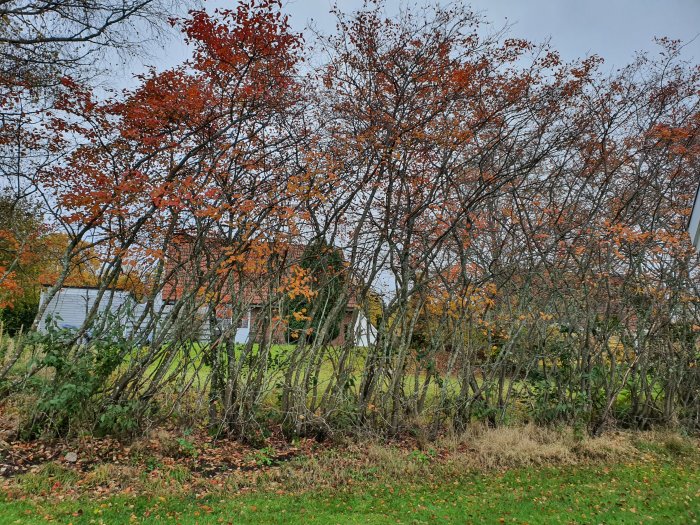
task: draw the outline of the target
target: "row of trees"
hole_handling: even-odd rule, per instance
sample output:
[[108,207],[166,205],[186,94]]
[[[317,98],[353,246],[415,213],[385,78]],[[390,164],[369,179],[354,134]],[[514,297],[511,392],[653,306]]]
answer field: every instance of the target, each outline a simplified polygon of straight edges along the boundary
[[[68,433],[76,422],[109,431],[130,431],[149,419],[166,416],[195,394],[213,430],[250,439],[274,416],[289,433],[325,434],[347,429],[397,434],[417,424],[435,434],[449,426],[459,429],[478,419],[497,425],[516,419],[585,425],[593,434],[614,423],[644,427],[654,424],[700,426],[698,260],[684,231],[700,167],[700,69],[679,59],[680,43],[660,39],[658,58],[642,56],[623,69],[605,76],[596,57],[566,64],[552,48],[482,31],[480,18],[460,4],[386,17],[374,1],[352,15],[337,12],[337,32],[318,39],[313,54],[290,28],[277,0],[250,1],[212,14],[197,10],[176,23],[193,49],[192,58],[175,69],[145,74],[135,89],[110,98],[97,98],[83,79],[62,74],[49,94],[29,103],[34,88],[12,76],[4,85],[3,114],[17,116],[0,131],[5,169],[18,177],[17,190],[40,199],[49,224],[68,236],[57,273],[34,322],[87,257],[94,259],[98,300],[77,331],[21,340],[0,375],[6,396],[31,384],[38,402],[26,430]],[[98,314],[127,276],[138,282],[142,305],[125,330],[122,318]],[[0,285],[6,294],[20,253],[16,240],[5,252]],[[377,337],[361,350],[352,335],[363,309]],[[246,345],[234,343],[240,322],[254,305],[257,313]],[[333,344],[341,317],[353,311],[344,344]],[[294,333],[294,344],[280,348],[274,336],[281,327]],[[210,338],[194,343],[192,334],[206,327]]]

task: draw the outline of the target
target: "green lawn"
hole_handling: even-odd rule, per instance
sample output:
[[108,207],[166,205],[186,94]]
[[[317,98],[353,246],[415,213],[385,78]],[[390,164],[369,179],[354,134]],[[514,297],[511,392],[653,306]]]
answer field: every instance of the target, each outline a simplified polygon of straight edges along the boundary
[[0,524],[35,524],[48,522],[66,524],[178,523],[183,524],[233,523],[238,524],[296,523],[305,524],[362,523],[392,524],[399,523],[496,523],[629,524],[646,523],[669,524],[691,524],[700,521],[700,474],[697,464],[652,463],[606,467],[518,469],[501,474],[465,474],[460,480],[424,480],[416,484],[398,482],[392,486],[361,482],[332,491],[311,492],[301,495],[279,494],[271,490],[222,497],[173,499],[134,497],[117,497],[100,502],[91,499],[57,502],[6,501],[0,497]]

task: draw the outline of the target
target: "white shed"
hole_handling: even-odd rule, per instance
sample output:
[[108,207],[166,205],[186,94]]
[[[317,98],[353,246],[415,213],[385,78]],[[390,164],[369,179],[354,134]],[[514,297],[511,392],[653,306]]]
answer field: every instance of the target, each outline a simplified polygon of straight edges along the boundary
[[[99,289],[87,287],[63,287],[54,295],[40,320],[38,328],[40,332],[46,332],[49,322],[55,323],[58,328],[75,329],[82,327],[97,299],[99,294]],[[138,314],[139,306],[130,292],[122,290],[106,290],[103,295],[98,306],[98,315],[104,315],[108,308],[111,316],[113,315],[122,322],[126,330],[131,330],[134,316]],[[47,299],[47,290],[42,290],[39,304],[43,305]]]
[[[84,324],[99,295],[100,289],[91,287],[83,287],[65,286],[56,293],[43,314],[38,326],[39,333],[47,333],[50,323],[61,329],[80,329]],[[106,290],[100,300],[97,311],[98,318],[108,316],[122,328],[124,336],[129,336],[136,322],[141,319],[146,305],[138,302],[131,292],[123,290]],[[245,343],[249,335],[251,319],[249,311],[237,331],[235,341],[239,343]],[[211,336],[208,323],[203,322],[192,335],[202,341],[208,341]],[[172,306],[164,301],[159,293],[154,308],[158,315],[167,316]],[[40,302],[42,306],[48,298],[48,288],[41,291]],[[206,308],[201,306],[200,312],[203,317],[206,312]]]

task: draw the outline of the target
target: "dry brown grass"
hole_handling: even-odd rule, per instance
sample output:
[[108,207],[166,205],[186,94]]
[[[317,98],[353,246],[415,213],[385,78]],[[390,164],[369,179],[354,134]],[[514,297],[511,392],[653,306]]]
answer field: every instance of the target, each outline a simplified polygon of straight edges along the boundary
[[109,487],[124,488],[128,486],[132,486],[140,481],[140,476],[141,472],[137,468],[125,465],[104,463],[96,466],[93,470],[87,473],[81,481],[81,485],[88,489],[97,489],[101,487],[107,488]]
[[464,434],[447,440],[448,445],[454,450],[461,451],[462,460],[477,469],[504,468],[513,468],[531,466],[580,464],[592,461],[626,461],[638,454],[630,434],[617,432],[607,433],[595,438],[577,436],[572,429],[555,429],[527,425],[525,426],[492,428],[474,427]]
[[[302,490],[307,487],[350,486],[359,482],[377,480],[449,479],[467,472],[514,468],[596,464],[603,463],[609,464],[649,459],[645,451],[634,446],[640,439],[649,440],[659,439],[654,435],[642,438],[639,432],[611,432],[595,438],[578,437],[572,429],[553,429],[531,426],[494,428],[476,427],[458,436],[444,437],[422,451],[370,441],[350,444],[338,449],[332,449],[316,457],[297,460],[265,473],[255,483],[271,483],[286,490]],[[242,487],[240,479],[235,486]],[[685,451],[690,440],[686,440]]]
[[[423,450],[413,449],[406,443],[390,445],[377,441],[346,442],[306,457],[298,457],[274,467],[248,471],[235,471],[217,474],[214,478],[198,476],[174,459],[156,463],[149,470],[125,464],[99,464],[78,480],[69,477],[62,483],[79,491],[103,494],[126,491],[154,495],[221,493],[259,489],[275,492],[301,493],[310,489],[335,488],[351,489],[354,485],[375,482],[383,483],[401,480],[408,482],[429,480],[438,483],[450,479],[458,479],[467,473],[527,467],[583,466],[587,465],[653,461],[683,458],[700,460],[699,441],[668,432],[609,432],[595,438],[579,436],[573,430],[523,426],[495,428],[474,427],[464,434],[444,437]],[[62,477],[64,473],[49,469],[21,477],[13,485],[22,492],[32,494],[46,494],[54,479]],[[146,454],[147,450],[134,443],[131,454]],[[171,436],[151,435],[167,443]]]
[[474,462],[476,467],[486,468],[534,466],[556,464],[572,464],[575,460],[575,455],[563,435],[550,429],[526,426],[524,427],[504,427],[477,432],[474,436],[466,436],[467,442],[473,449],[473,454],[466,455]]

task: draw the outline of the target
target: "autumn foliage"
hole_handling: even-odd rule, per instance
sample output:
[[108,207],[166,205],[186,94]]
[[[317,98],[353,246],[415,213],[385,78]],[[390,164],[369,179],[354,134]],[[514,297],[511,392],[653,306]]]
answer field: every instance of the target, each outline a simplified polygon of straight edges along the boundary
[[[231,10],[193,11],[173,22],[193,49],[191,59],[176,68],[143,74],[136,88],[108,97],[97,97],[89,85],[64,76],[51,102],[24,128],[36,170],[23,183],[44,198],[48,223],[66,234],[67,246],[52,269],[51,287],[35,321],[36,328],[48,303],[88,260],[101,302],[115,289],[133,289],[144,306],[126,334],[100,316],[99,300],[76,332],[49,340],[83,368],[101,367],[101,383],[79,394],[85,414],[60,412],[61,389],[45,389],[30,430],[68,432],[79,417],[106,431],[131,431],[158,418],[155,403],[172,403],[172,413],[195,394],[212,430],[254,440],[272,420],[290,434],[324,435],[355,429],[394,435],[418,426],[432,435],[479,420],[496,426],[516,418],[534,422],[582,424],[594,434],[610,424],[644,427],[661,423],[700,429],[699,315],[699,262],[685,231],[691,198],[700,179],[700,69],[679,59],[680,42],[660,40],[658,58],[644,56],[613,74],[604,74],[598,57],[567,63],[551,48],[487,31],[479,17],[460,4],[386,18],[375,1],[350,15],[337,11],[337,31],[309,46],[290,27],[279,0],[250,0]],[[15,282],[7,264],[0,261],[2,297],[10,297]],[[237,330],[253,306],[257,312],[245,343],[236,342]],[[75,381],[71,373],[47,359],[35,370],[46,369]],[[85,351],[86,335],[110,350],[97,356]],[[17,95],[0,101],[6,107],[18,105],[23,89],[12,86]],[[352,318],[337,345],[338,319]],[[371,342],[355,335],[364,321]],[[275,333],[294,334],[280,348]],[[289,248],[327,246],[327,252]]]

